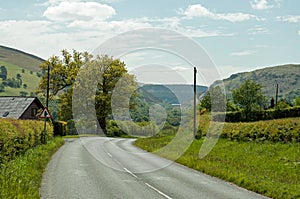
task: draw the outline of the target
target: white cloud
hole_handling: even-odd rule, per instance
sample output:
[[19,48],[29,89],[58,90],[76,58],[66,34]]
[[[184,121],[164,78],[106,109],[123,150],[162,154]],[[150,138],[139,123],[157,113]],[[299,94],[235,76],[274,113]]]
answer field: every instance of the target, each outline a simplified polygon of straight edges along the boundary
[[210,18],[216,20],[226,20],[232,22],[239,22],[248,20],[252,19],[261,20],[263,19],[260,19],[254,15],[249,14],[245,13],[215,13],[206,8],[200,4],[193,4],[195,5],[191,5],[185,10],[180,10],[179,12],[184,15],[188,18],[199,17],[205,17]]
[[[266,0],[255,0],[251,2],[251,7],[256,10],[263,10],[270,9],[274,7],[273,5],[269,5],[268,1]],[[278,0],[278,2],[277,5],[279,2]]]
[[300,35],[300,29],[298,32],[298,35]]
[[299,14],[298,16],[287,15],[289,16],[279,16],[275,18],[279,21],[294,23],[296,23],[300,22],[300,18]]
[[270,34],[269,30],[263,27],[259,26],[255,26],[255,27],[248,29],[248,34],[251,35],[257,35],[266,34]]
[[51,6],[47,8],[43,15],[49,19],[55,21],[73,21],[78,20],[83,21],[98,20],[103,21],[115,15],[116,13],[115,9],[112,7],[107,5],[94,2],[73,2],[63,1],[65,2],[61,2],[57,5],[51,5]]
[[246,56],[251,55],[257,52],[255,51],[247,50],[245,51],[233,52],[229,55],[234,56]]

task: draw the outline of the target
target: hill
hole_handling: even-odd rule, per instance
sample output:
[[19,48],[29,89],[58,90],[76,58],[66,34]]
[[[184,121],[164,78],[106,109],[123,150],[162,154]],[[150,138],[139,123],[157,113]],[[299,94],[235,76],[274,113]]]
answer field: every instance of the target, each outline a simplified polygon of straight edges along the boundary
[[[231,98],[231,94],[232,90],[238,88],[245,80],[249,79],[255,81],[263,86],[263,90],[266,96],[269,98],[275,97],[276,89],[276,84],[278,84],[279,90],[278,95],[279,99],[284,99],[288,101],[288,102],[292,102],[295,97],[300,96],[300,65],[292,64],[288,64],[290,65],[285,65],[270,67],[265,68],[248,72],[233,74],[228,78],[223,80],[228,97]],[[217,86],[221,81],[217,81],[212,84],[212,86]]]
[[[152,98],[148,101],[157,101],[157,99],[170,104],[179,104],[191,102],[193,99],[193,85],[175,84],[166,85],[150,84],[145,84],[141,87],[145,92],[147,97],[145,98]],[[197,94],[198,96],[204,93],[207,89],[207,87],[203,86],[197,86]]]
[[5,96],[34,95],[34,91],[38,84],[40,80],[40,72],[39,66],[44,60],[38,57],[19,50],[3,46],[0,45],[0,96]]
[[7,47],[0,45],[0,61],[1,61],[12,64],[31,71],[37,72],[41,69],[39,69],[39,65],[44,61],[43,59],[31,54],[15,49]]

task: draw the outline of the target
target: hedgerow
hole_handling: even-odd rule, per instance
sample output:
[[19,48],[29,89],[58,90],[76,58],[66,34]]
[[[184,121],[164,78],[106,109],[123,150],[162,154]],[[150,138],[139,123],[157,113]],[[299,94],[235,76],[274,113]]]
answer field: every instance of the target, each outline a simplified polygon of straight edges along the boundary
[[[291,142],[300,142],[300,120],[299,116],[294,118],[289,118],[269,120],[260,121],[252,122],[241,122],[231,123],[225,122],[220,137],[223,138],[235,141],[249,141],[262,142],[266,141],[286,143]],[[206,135],[209,125],[213,126],[220,122],[210,121],[211,116],[209,114],[205,114],[200,116],[200,124],[198,128],[197,139],[198,139]]]
[[[41,136],[44,131],[44,122],[38,121],[28,120],[24,120],[2,119],[0,117],[0,165],[15,158],[17,156],[25,153],[29,149],[37,146],[41,144]],[[53,137],[53,128],[47,122],[46,140],[51,140]]]

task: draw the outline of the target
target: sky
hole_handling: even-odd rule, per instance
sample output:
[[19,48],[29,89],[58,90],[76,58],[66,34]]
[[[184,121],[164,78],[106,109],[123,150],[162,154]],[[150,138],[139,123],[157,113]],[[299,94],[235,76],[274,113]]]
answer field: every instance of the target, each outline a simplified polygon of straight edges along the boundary
[[[208,85],[219,78],[226,78],[234,73],[254,70],[259,68],[292,63],[300,63],[300,1],[296,0],[156,0],[149,1],[143,0],[91,0],[87,1],[81,0],[12,0],[8,1],[0,0],[0,45],[16,48],[46,59],[54,55],[60,55],[62,49],[74,50],[93,52],[107,41],[118,41],[119,36],[131,32],[131,36],[145,33],[141,29],[145,28],[149,30],[158,28],[162,30],[162,35],[157,43],[163,42],[166,47],[168,42],[163,41],[165,30],[174,31],[168,38],[174,38],[181,34],[184,38],[185,43],[193,42],[203,49],[195,49],[203,54],[200,59],[210,59],[211,63],[205,68],[198,68],[198,73],[201,84]],[[187,52],[194,53],[189,47],[182,45],[183,50],[172,54],[170,50],[158,50],[159,44],[155,50],[148,42],[149,38],[135,36],[121,41],[129,44],[139,41],[144,48],[130,53],[124,51],[121,59],[133,70],[139,70],[135,67],[147,68],[149,74],[149,65],[153,64],[152,69],[160,72],[152,75],[156,77],[161,75],[162,81],[169,71],[164,69],[159,71],[159,68],[170,67],[190,83],[192,79],[192,72],[191,67],[195,64],[178,53]],[[115,42],[111,42],[119,49],[122,44]],[[181,79],[174,76],[171,82],[176,82],[176,78]],[[218,71],[218,75],[210,75]]]

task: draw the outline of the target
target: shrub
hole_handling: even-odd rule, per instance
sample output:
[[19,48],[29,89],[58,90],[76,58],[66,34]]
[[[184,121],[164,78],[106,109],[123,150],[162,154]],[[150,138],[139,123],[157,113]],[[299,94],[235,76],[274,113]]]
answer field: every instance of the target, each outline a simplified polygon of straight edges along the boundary
[[280,119],[264,121],[254,122],[227,123],[224,124],[223,131],[221,135],[222,138],[227,138],[231,140],[238,141],[251,141],[262,142],[266,141],[287,143],[290,142],[300,142],[300,122],[298,118],[290,118],[286,119]]
[[300,107],[289,107],[291,108],[280,109],[276,109],[260,111],[254,111],[250,113],[248,119],[243,112],[235,112],[219,113],[214,115],[213,117],[213,121],[222,121],[222,117],[223,119],[225,114],[225,121],[228,122],[246,122],[264,120],[269,120],[282,118],[299,117],[300,117]]
[[[23,153],[30,148],[35,147],[41,144],[41,136],[44,131],[44,123],[40,121],[26,120],[1,119],[0,119],[0,164],[9,161],[13,159],[17,156]],[[53,129],[48,123],[47,125],[46,140],[51,140],[53,137]]]

